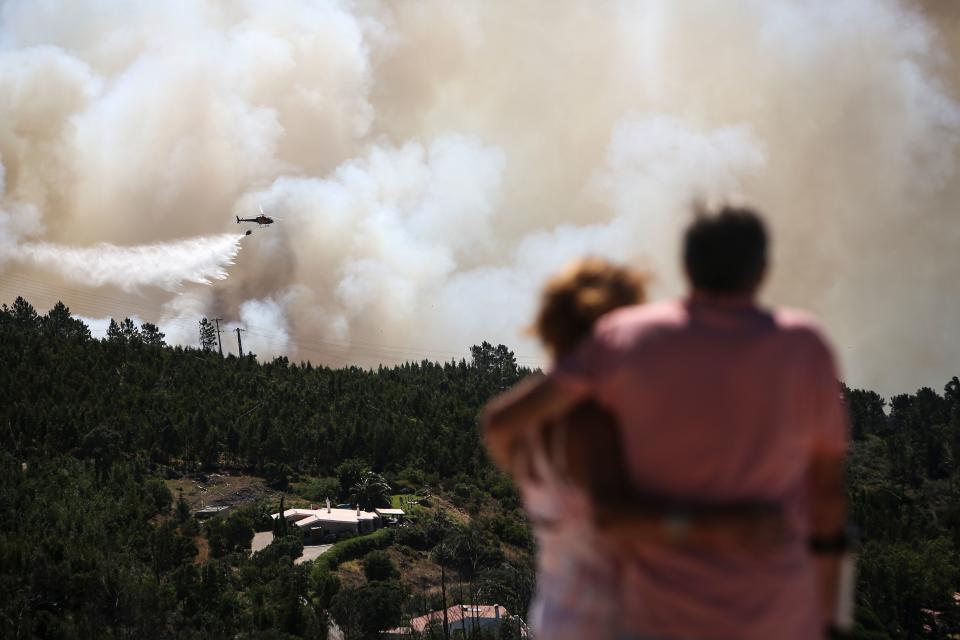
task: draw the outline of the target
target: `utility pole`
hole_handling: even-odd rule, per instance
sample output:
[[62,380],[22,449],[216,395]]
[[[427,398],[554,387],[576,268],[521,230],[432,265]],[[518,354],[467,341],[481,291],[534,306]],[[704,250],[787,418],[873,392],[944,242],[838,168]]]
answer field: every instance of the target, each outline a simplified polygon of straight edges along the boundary
[[214,322],[216,323],[216,327],[218,343],[219,353],[221,358],[223,358],[222,345],[220,334],[223,332],[219,328],[219,322],[224,319],[218,318],[214,318]]
[[235,329],[236,333],[237,331],[238,343],[239,356],[242,360],[243,356],[242,347],[241,334],[240,336],[241,331],[245,331],[245,329],[237,328]]

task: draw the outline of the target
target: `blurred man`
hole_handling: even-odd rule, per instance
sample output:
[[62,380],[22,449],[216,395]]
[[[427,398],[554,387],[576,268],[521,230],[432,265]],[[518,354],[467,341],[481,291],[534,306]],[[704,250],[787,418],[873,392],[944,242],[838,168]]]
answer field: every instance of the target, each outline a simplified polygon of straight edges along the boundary
[[776,503],[782,507],[788,532],[782,545],[760,549],[726,548],[707,550],[685,543],[690,529],[688,516],[680,508],[662,519],[666,542],[643,536],[620,546],[622,633],[624,638],[687,639],[813,639],[834,620],[838,566],[836,551],[842,548],[845,511],[842,468],[847,442],[846,412],[841,400],[836,366],[828,343],[812,319],[795,311],[761,309],[755,299],[767,268],[767,234],[762,220],[750,210],[726,208],[712,214],[699,214],[685,233],[683,255],[692,294],[681,300],[617,310],[600,319],[591,337],[544,377],[531,380],[492,402],[483,416],[487,441],[493,457],[505,465],[519,439],[590,397],[617,416],[630,476],[637,490],[675,504]]

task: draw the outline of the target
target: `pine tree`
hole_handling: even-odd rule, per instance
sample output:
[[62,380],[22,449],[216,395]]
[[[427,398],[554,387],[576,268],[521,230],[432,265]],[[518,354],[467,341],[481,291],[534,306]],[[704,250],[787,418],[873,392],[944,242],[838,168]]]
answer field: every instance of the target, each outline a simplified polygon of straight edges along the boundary
[[85,340],[90,338],[90,332],[87,326],[81,321],[71,317],[69,308],[64,305],[62,301],[58,301],[50,310],[42,320],[45,332],[51,335],[64,338],[78,338]]
[[120,324],[120,331],[125,341],[129,344],[139,343],[142,342],[142,337],[138,328],[130,318],[125,318]]
[[190,518],[190,510],[189,506],[184,498],[183,493],[181,488],[176,505],[176,518],[178,522],[184,523]]
[[124,337],[121,331],[120,326],[115,320],[111,318],[109,326],[106,335],[108,340],[112,342],[124,342]]
[[35,330],[39,328],[40,324],[40,318],[32,305],[23,298],[18,296],[13,303],[12,312],[12,317],[15,324],[22,328]]
[[142,324],[140,328],[140,334],[144,343],[145,344],[155,346],[164,346],[165,344],[164,340],[165,334],[161,332],[157,326],[148,322]]
[[217,336],[215,327],[205,316],[199,323],[199,333],[200,345],[203,350],[213,350],[217,345]]

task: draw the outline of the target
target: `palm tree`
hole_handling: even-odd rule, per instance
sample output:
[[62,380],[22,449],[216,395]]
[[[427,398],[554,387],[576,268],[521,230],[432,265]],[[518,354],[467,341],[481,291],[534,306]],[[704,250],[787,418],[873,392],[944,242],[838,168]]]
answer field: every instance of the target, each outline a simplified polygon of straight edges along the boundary
[[391,503],[391,487],[380,474],[368,470],[363,472],[358,480],[351,489],[350,500],[362,509],[367,510],[378,507],[389,507]]

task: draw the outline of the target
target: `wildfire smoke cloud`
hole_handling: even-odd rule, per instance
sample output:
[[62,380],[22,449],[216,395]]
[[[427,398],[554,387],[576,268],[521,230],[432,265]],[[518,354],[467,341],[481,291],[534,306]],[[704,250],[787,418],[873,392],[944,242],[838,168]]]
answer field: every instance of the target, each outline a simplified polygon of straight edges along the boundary
[[[485,338],[537,355],[523,334],[545,275],[576,255],[593,253],[641,265],[656,276],[655,297],[680,293],[676,238],[694,198],[747,200],[770,214],[776,243],[769,301],[811,308],[820,314],[838,343],[851,382],[888,392],[941,382],[956,371],[960,342],[952,338],[960,313],[957,209],[960,128],[957,12],[932,3],[885,0],[710,0],[619,3],[561,2],[309,2],[305,0],[128,2],[6,0],[0,8],[0,270],[139,292],[173,341],[196,342],[191,328],[201,314],[247,325],[244,344],[260,355],[372,364],[416,355],[449,356]],[[234,216],[251,217],[260,205],[279,222],[245,240],[239,255]],[[125,311],[87,305],[87,317]]]

